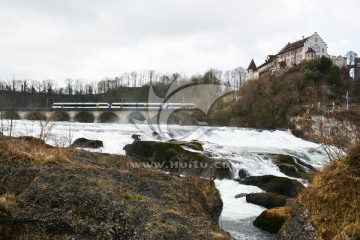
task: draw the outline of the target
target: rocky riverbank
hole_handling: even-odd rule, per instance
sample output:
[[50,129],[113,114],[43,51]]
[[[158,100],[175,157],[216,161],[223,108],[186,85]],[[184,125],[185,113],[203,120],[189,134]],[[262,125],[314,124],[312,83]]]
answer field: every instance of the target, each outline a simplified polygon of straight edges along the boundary
[[315,142],[319,143],[332,145],[345,150],[349,148],[353,144],[360,139],[360,112],[351,110],[332,110],[325,116],[313,114],[305,114],[300,116],[294,117],[290,119],[290,125],[292,125],[292,131],[296,136]]
[[280,239],[288,240],[289,239],[302,239],[306,240],[317,239],[360,239],[360,197],[359,193],[360,181],[360,142],[357,142],[350,150],[346,156],[333,161],[315,176],[312,185],[305,189],[300,193],[299,197],[292,201],[288,201],[287,208],[290,216],[283,226],[279,234]]
[[138,168],[130,168],[133,158],[122,156],[88,152],[71,148],[65,149],[56,148],[46,145],[40,140],[32,138],[9,138],[3,137],[0,141],[0,239],[233,239],[230,235],[219,228],[217,224],[222,208],[222,202],[218,192],[212,181],[198,178],[182,177],[167,174],[156,169]]

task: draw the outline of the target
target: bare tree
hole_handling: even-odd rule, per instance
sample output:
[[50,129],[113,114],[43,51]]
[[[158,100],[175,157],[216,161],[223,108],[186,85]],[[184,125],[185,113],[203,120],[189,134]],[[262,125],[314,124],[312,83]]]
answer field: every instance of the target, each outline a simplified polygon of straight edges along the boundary
[[[345,56],[347,57],[348,65],[353,65],[355,64],[355,60],[357,57],[357,53],[354,51],[348,51]],[[353,78],[355,77],[354,74],[355,69],[354,68],[350,68],[350,70],[349,75]],[[358,66],[353,66],[356,67]]]
[[233,87],[238,90],[243,84],[245,80],[246,76],[246,71],[243,67],[239,67],[235,69],[234,69],[236,80],[237,78],[237,84]]
[[138,72],[136,71],[132,71],[130,74],[133,85],[132,83],[132,87],[136,87],[137,78],[138,76]]
[[72,95],[73,93],[73,79],[68,78],[67,80],[66,78],[66,91],[68,95]]

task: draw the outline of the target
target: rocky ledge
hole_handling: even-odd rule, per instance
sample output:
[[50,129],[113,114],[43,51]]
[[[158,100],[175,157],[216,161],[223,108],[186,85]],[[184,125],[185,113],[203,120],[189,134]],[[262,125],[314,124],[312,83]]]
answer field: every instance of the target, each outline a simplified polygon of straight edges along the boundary
[[47,146],[41,141],[32,141],[21,139],[2,139],[0,141],[0,204],[0,239],[140,239],[233,239],[230,235],[219,228],[217,224],[222,208],[221,198],[212,181],[203,179],[173,176],[154,169],[138,168],[131,168],[132,159],[124,156],[93,153],[75,149],[61,149]]

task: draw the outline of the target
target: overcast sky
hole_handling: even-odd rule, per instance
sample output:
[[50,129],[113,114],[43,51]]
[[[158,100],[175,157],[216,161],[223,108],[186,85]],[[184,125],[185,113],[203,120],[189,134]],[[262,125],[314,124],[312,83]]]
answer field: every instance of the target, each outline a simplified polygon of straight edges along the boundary
[[14,74],[16,79],[52,79],[60,82],[68,78],[88,80],[99,80],[105,77],[114,77],[133,70],[146,70],[153,69],[164,73],[180,72],[190,76],[197,73],[202,73],[210,68],[216,68],[224,71],[241,66],[247,68],[252,57],[258,65],[262,63],[268,54],[275,54],[288,42],[294,41],[318,32],[328,45],[328,52],[332,55],[344,55],[349,49],[360,53],[360,3],[356,0],[252,0],[248,1],[238,0],[0,0],[0,80],[10,80]]

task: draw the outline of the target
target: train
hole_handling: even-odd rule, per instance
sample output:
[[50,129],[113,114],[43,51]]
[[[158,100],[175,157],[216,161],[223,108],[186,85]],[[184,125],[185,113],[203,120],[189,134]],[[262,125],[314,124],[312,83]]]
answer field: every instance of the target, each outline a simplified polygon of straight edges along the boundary
[[60,102],[58,103],[53,103],[52,108],[55,109],[115,109],[130,109],[128,110],[135,109],[190,109],[195,109],[196,105],[193,103],[127,103],[129,102],[123,103],[107,103],[101,102],[95,103],[68,103]]

